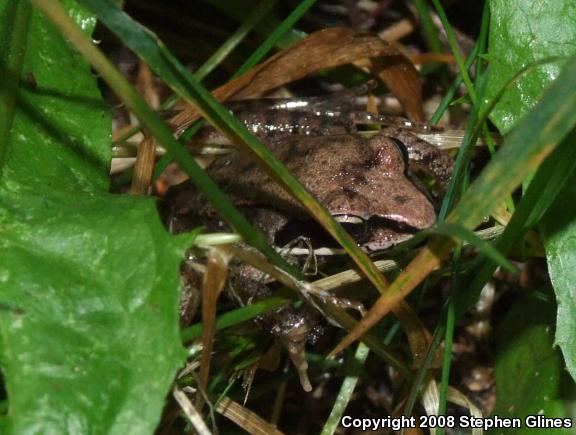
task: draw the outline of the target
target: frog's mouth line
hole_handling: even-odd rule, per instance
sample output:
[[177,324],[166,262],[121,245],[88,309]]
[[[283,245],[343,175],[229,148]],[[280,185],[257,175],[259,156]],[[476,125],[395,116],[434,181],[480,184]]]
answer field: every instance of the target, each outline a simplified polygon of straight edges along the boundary
[[[404,239],[415,234],[420,230],[403,223],[380,217],[376,216],[360,223],[354,223],[340,222],[344,228],[356,241],[361,247],[377,246],[381,246],[381,250],[385,249],[394,245],[401,240],[395,241],[393,236],[398,234],[398,239]],[[295,219],[290,221],[277,232],[274,242],[275,246],[286,246],[298,239],[305,239],[314,250],[325,248],[332,250],[340,247],[336,240],[330,236],[323,227],[314,220],[310,219]],[[374,240],[375,237],[385,237],[381,240]]]

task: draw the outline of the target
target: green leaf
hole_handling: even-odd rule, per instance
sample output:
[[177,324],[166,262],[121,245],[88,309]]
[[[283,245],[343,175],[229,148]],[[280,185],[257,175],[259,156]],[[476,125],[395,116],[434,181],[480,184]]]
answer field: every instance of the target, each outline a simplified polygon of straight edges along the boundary
[[575,380],[576,378],[576,290],[574,284],[576,280],[576,205],[570,198],[576,198],[576,173],[573,173],[555,202],[550,208],[541,225],[545,239],[545,243],[550,277],[555,291],[558,305],[556,333],[555,339],[562,351],[569,372]]
[[[576,51],[576,3],[571,0],[544,0],[535,2],[530,0],[491,0],[490,52],[489,59],[490,63],[488,73],[487,101],[491,100],[522,68],[539,60],[553,56],[568,57]],[[561,65],[557,63],[548,63],[532,70],[515,81],[512,87],[507,90],[491,115],[491,119],[502,132],[508,132],[514,124],[536,104],[546,86],[559,75]]]
[[[110,137],[110,115],[105,109],[93,77],[81,56],[71,54],[68,44],[64,43],[53,28],[47,26],[39,14],[33,14],[31,19],[20,87],[17,95],[18,115],[14,121],[14,129],[20,131],[25,130],[26,137],[17,137],[12,131],[12,137],[24,142],[20,147],[18,143],[11,143],[9,151],[10,161],[8,167],[3,168],[6,179],[24,186],[49,181],[52,187],[58,179],[58,184],[74,189],[80,188],[87,191],[108,189],[108,172],[111,156]],[[90,33],[95,25],[95,19],[83,12],[74,2],[68,1],[70,13],[81,21],[85,32]],[[2,31],[6,33],[12,26],[3,12]],[[1,0],[0,4],[3,11],[8,12],[7,1]],[[28,128],[34,124],[37,128]],[[90,149],[85,144],[91,144]]]
[[[104,108],[95,78],[87,64],[39,13],[33,12],[28,27],[27,44],[13,119],[8,132],[8,148],[0,185],[0,359],[9,399],[8,430],[17,434],[38,433],[152,433],[159,420],[165,397],[185,354],[180,342],[178,326],[178,270],[184,247],[191,241],[170,236],[161,225],[153,199],[107,194],[110,157],[111,116]],[[71,1],[63,1],[69,12],[88,34],[93,28],[95,19]],[[8,32],[7,6],[10,2],[0,1],[2,32]],[[9,46],[4,51],[24,48]]]
[[[554,303],[546,299],[546,295],[530,294],[517,301],[499,326],[497,332],[495,375],[498,394],[496,408],[493,414],[503,418],[522,418],[528,415],[543,415],[548,418],[557,417],[566,417],[566,411],[561,399],[563,368],[562,358],[559,353],[553,346]],[[527,428],[522,419],[522,428],[514,429],[514,433],[533,433],[534,429]],[[553,429],[554,433],[573,433],[569,430]],[[488,433],[502,433],[502,430],[493,430]]]
[[[576,50],[576,4],[569,0],[532,2],[525,0],[514,2],[491,0],[492,20],[490,38],[491,46],[488,91],[488,98],[496,96],[501,88],[522,69],[541,60],[555,56],[571,56]],[[564,354],[569,371],[576,379],[576,352],[573,345],[575,326],[576,307],[573,303],[573,271],[567,266],[573,262],[574,235],[576,231],[572,223],[575,215],[572,206],[576,193],[567,182],[567,187],[559,196],[544,222],[544,234],[550,272],[559,306],[556,338]],[[518,77],[507,90],[491,115],[491,119],[503,131],[507,131],[537,102],[546,86],[558,76],[561,66],[558,62],[541,65]],[[525,209],[525,213],[539,214],[535,210]],[[574,143],[567,144],[573,147]]]
[[184,354],[179,342],[178,323],[178,265],[181,257],[158,220],[153,201],[102,194],[72,194],[54,189],[24,196],[7,191],[2,185],[0,223],[2,227],[0,299],[14,309],[0,312],[0,328],[2,343],[2,361],[10,402],[10,415],[14,433],[32,433],[36,426],[46,433],[151,433],[158,421],[167,391]]

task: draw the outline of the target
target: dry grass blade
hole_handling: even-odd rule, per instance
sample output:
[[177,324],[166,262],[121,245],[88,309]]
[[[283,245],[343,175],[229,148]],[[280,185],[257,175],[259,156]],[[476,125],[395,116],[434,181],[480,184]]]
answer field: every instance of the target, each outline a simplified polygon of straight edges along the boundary
[[144,195],[148,194],[152,178],[153,170],[156,158],[156,142],[153,137],[146,135],[143,141],[140,142],[138,146],[136,161],[134,168],[134,173],[130,190],[130,193],[136,195]]
[[[220,248],[212,248],[209,252],[202,290],[202,319],[203,325],[202,338],[203,350],[200,365],[199,380],[198,378],[199,388],[205,390],[208,383],[214,336],[215,332],[215,324],[217,304],[217,300],[226,283],[228,273],[228,269],[227,265],[230,257]],[[200,409],[203,403],[203,398],[201,394],[198,394],[196,404],[197,408]]]
[[403,301],[394,308],[394,313],[398,319],[407,337],[412,357],[413,368],[419,368],[425,356],[432,339],[431,335],[419,318],[415,311],[411,308],[409,304]]
[[422,387],[422,392],[420,401],[427,415],[437,415],[439,407],[439,391],[438,386],[434,377],[432,370],[428,370],[425,380]]
[[[470,400],[458,390],[452,387],[448,387],[448,399],[450,402],[465,408],[469,411],[471,416],[477,419],[482,419],[483,417],[482,411]],[[483,433],[482,428],[474,428],[472,431],[472,435],[479,435]]]
[[200,413],[196,409],[191,402],[184,392],[175,387],[173,391],[173,396],[180,406],[184,414],[188,420],[194,428],[197,433],[201,435],[211,435],[211,432],[206,425]]
[[226,417],[251,434],[260,435],[282,435],[283,433],[274,426],[263,419],[253,412],[225,396],[217,405],[216,410],[218,413]]
[[[156,155],[156,141],[149,135],[145,133],[145,139],[138,145],[137,155],[130,192],[131,194],[140,195],[144,195],[148,194],[154,168]],[[138,76],[138,81],[137,86],[142,93],[146,102],[153,108],[157,108],[160,104],[159,97],[159,93],[154,82],[154,78],[150,69],[146,63],[141,61]]]
[[[214,91],[213,95],[219,100],[254,98],[262,93],[299,79],[324,69],[355,62],[361,59],[375,58],[380,76],[403,104],[409,116],[417,120],[422,119],[421,96],[421,82],[417,71],[408,58],[403,55],[397,48],[373,35],[359,35],[347,28],[328,28],[314,33],[295,45],[278,53],[238,78],[227,83]],[[186,106],[183,111],[171,118],[170,122],[179,132],[201,116],[195,107]]]

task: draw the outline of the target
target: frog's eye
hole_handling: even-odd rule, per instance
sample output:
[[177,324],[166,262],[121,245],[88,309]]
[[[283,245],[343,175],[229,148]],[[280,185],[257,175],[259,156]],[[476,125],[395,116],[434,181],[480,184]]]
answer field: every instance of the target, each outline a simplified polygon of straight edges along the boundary
[[389,139],[396,144],[401,153],[405,163],[409,163],[409,154],[407,146],[400,140],[399,139],[394,137],[388,136]]

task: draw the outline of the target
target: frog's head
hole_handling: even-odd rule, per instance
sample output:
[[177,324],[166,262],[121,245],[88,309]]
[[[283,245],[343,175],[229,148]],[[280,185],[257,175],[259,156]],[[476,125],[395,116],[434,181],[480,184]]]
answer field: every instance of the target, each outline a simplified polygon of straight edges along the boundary
[[406,158],[397,142],[383,136],[376,136],[366,141],[366,151],[363,155],[362,161],[347,165],[345,169],[339,171],[334,188],[328,192],[320,199],[336,219],[345,225],[349,232],[355,236],[362,247],[368,251],[376,251],[385,249],[411,237],[416,232],[430,227],[436,223],[436,212],[427,195],[422,192],[406,174]]

